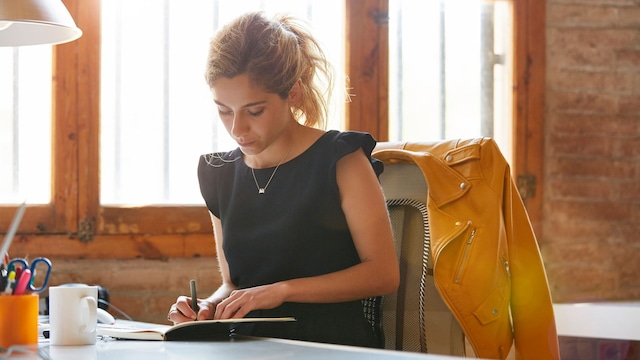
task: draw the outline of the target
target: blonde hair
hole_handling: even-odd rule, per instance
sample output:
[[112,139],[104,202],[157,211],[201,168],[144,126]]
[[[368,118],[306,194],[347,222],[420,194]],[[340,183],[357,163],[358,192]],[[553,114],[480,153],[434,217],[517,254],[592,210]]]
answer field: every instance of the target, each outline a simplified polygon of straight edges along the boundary
[[269,19],[261,12],[252,12],[241,16],[225,26],[217,33],[210,43],[205,76],[208,84],[211,88],[220,77],[231,78],[245,73],[252,83],[263,88],[267,92],[277,94],[283,99],[287,98],[292,87],[300,78],[302,91],[301,102],[291,109],[295,119],[307,126],[325,129],[327,120],[328,104],[333,85],[332,68],[321,47],[301,21],[289,15],[277,15]]

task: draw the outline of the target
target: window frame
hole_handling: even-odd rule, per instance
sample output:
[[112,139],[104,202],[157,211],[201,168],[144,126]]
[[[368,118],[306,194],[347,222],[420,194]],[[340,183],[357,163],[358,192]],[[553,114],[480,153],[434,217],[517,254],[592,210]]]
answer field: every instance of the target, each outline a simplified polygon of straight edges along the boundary
[[[102,206],[99,201],[100,170],[99,166],[100,64],[100,0],[62,0],[83,32],[82,38],[69,43],[55,46],[53,50],[52,161],[52,201],[45,205],[29,205],[11,251],[21,254],[43,254],[60,258],[163,259],[180,257],[215,256],[210,217],[204,206],[148,206],[132,207]],[[369,132],[380,141],[388,140],[388,35],[387,28],[388,0],[345,0],[346,30],[346,66],[351,86],[356,93],[346,111],[346,128]],[[544,20],[545,0],[513,0],[514,24],[514,132],[512,172],[516,178],[523,174],[534,175],[538,184],[542,183],[542,162],[544,99]],[[539,235],[542,204],[542,194],[539,187],[534,196],[525,199],[534,228]],[[0,209],[0,229],[7,230],[17,206],[2,205]]]

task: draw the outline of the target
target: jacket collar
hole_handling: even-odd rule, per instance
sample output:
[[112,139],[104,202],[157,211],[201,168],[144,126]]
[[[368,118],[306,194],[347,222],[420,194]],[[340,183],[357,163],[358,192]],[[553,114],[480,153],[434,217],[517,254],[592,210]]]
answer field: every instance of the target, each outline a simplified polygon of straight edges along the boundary
[[470,181],[451,167],[470,160],[479,158],[480,150],[480,144],[474,143],[456,148],[453,143],[447,142],[434,145],[415,143],[411,144],[411,149],[406,148],[408,144],[402,144],[400,148],[394,147],[383,147],[372,154],[373,157],[377,158],[386,164],[401,163],[414,163],[420,168],[427,183],[429,195],[434,204],[439,208],[464,196],[472,186]]

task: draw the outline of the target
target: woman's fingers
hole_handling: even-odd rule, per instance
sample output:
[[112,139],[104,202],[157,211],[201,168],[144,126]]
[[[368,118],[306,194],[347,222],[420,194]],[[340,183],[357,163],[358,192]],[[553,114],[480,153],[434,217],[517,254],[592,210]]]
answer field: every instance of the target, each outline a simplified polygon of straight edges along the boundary
[[213,319],[213,313],[211,312],[215,311],[215,305],[208,301],[202,300],[198,300],[199,311],[198,312],[197,316],[197,320],[206,320]]
[[184,296],[179,296],[175,304],[172,305],[169,311],[167,318],[175,324],[187,321],[191,321],[196,319],[196,315],[191,306],[191,301],[188,297]]
[[270,309],[282,304],[281,300],[275,300],[273,292],[268,290],[269,286],[262,286],[258,287],[232,291],[230,295],[216,306],[215,313],[215,319],[244,318],[250,311],[261,309]]

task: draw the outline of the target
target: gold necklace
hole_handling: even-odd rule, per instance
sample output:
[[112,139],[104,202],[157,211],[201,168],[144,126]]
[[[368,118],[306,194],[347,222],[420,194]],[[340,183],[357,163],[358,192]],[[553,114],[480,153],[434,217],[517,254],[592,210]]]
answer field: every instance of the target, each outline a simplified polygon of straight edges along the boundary
[[288,155],[290,152],[293,146],[291,146],[277,165],[268,180],[265,186],[264,187],[260,187],[257,181],[255,174],[254,168],[252,167],[251,166],[251,170],[255,184],[258,190],[258,194],[265,194],[266,190],[273,178],[279,167]]

